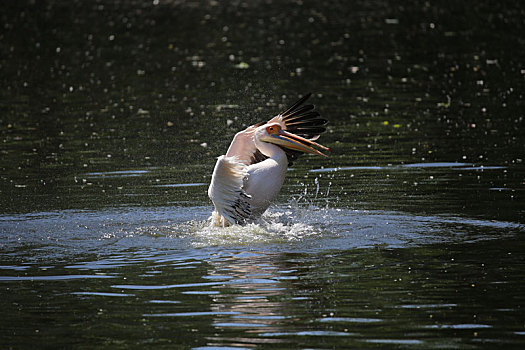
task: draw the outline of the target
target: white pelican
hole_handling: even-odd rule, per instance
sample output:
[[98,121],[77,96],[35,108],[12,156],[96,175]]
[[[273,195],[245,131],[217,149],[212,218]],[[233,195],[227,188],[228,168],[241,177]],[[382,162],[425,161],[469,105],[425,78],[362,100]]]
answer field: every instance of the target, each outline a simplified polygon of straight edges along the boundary
[[302,153],[309,153],[327,157],[317,149],[329,151],[329,149],[315,142],[321,133],[325,131],[326,120],[321,118],[318,112],[314,110],[314,105],[302,105],[312,94],[307,94],[286,110],[266,122],[262,122],[251,126],[235,135],[226,154],[219,157],[214,169],[208,194],[214,205],[215,209],[212,214],[212,225],[219,226],[227,226],[231,224],[244,224],[255,219],[264,213],[271,203],[277,196],[283,184],[288,166]]

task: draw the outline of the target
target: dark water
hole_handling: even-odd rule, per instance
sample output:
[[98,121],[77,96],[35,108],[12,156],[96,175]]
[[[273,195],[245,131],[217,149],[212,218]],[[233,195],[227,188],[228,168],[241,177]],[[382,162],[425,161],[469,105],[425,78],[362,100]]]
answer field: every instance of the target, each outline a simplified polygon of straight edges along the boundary
[[[0,347],[9,348],[287,348],[521,348],[525,345],[525,225],[524,104],[525,78],[525,11],[519,3],[472,1],[439,5],[426,2],[262,2],[162,1],[18,1],[2,4],[0,39],[0,281],[3,316],[0,322]],[[329,159],[304,156],[290,170],[280,198],[258,224],[221,229],[207,227],[212,206],[205,194],[216,156],[223,154],[236,131],[270,117],[310,90],[313,102],[331,124],[319,141],[333,150]]]

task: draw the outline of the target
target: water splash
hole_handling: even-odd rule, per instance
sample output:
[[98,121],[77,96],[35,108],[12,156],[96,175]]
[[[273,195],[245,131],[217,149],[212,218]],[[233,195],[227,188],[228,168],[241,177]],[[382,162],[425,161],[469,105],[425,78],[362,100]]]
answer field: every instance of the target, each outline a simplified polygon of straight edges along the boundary
[[[207,207],[174,209],[163,211],[160,216],[157,211],[155,220],[147,219],[142,215],[135,215],[135,223],[129,222],[121,227],[117,225],[116,230],[105,230],[99,238],[103,241],[110,241],[116,244],[122,244],[123,240],[132,242],[154,238],[160,239],[158,244],[165,239],[179,239],[178,247],[185,246],[200,247],[225,245],[223,246],[262,244],[273,244],[297,242],[305,240],[316,241],[317,238],[335,234],[333,220],[336,209],[321,208],[301,197],[301,200],[291,200],[285,205],[271,207],[261,218],[254,222],[244,226],[234,225],[227,227],[217,227],[211,225],[209,215],[211,208]],[[147,225],[143,224],[150,221]]]
[[314,198],[315,201],[317,199],[319,191],[319,181],[317,176],[314,181],[314,182],[316,186],[316,190]]
[[273,208],[269,210],[257,221],[244,226],[234,225],[227,227],[221,227],[211,226],[209,220],[188,222],[177,227],[182,235],[192,238],[194,246],[224,245],[244,245],[258,243],[282,243],[299,241],[314,237],[318,237],[329,233],[327,221],[329,216],[327,213],[321,214],[324,210],[319,208],[314,212],[310,208],[289,206],[285,208]]

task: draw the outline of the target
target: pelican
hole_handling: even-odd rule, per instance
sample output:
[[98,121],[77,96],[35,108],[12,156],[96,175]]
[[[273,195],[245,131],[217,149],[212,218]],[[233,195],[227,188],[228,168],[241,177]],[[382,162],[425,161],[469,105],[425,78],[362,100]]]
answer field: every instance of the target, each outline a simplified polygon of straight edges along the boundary
[[214,205],[214,210],[211,217],[211,224],[215,226],[228,226],[234,224],[243,225],[256,219],[262,215],[277,196],[283,184],[288,166],[301,154],[308,153],[328,157],[319,150],[328,151],[330,149],[315,142],[326,129],[327,120],[321,118],[313,105],[302,105],[311,96],[309,92],[290,107],[268,121],[255,124],[236,134],[225,155],[219,156],[216,163],[209,188],[208,194]]

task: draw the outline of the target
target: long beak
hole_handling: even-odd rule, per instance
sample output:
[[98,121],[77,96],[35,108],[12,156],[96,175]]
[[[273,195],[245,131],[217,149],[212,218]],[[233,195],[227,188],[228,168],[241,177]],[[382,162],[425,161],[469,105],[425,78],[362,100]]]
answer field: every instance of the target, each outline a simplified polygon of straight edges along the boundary
[[316,149],[317,148],[326,151],[330,151],[330,149],[324,146],[317,143],[296,135],[292,133],[287,132],[281,129],[277,133],[269,135],[269,136],[265,141],[273,143],[290,149],[308,153],[314,154],[325,157],[329,157],[323,153]]

